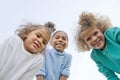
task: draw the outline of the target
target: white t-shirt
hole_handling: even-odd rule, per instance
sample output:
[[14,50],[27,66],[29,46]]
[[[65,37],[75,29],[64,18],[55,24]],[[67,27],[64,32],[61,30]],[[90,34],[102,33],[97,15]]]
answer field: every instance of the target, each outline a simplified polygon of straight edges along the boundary
[[33,80],[34,77],[36,73],[40,68],[43,62],[43,58],[42,54],[38,53],[36,54],[32,54],[25,50],[23,45],[23,41],[19,36],[15,35],[16,36],[11,37],[3,42],[4,43],[0,44],[0,80]]

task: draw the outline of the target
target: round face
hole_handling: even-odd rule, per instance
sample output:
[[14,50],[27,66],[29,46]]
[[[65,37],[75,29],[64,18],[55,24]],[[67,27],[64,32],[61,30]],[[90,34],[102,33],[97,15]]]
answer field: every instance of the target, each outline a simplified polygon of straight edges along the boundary
[[67,35],[63,32],[61,31],[62,32],[57,32],[52,38],[51,43],[50,41],[52,47],[53,46],[57,51],[62,52],[63,52],[66,47],[67,47],[68,43],[68,39]]
[[35,30],[31,32],[27,35],[26,34],[26,39],[24,41],[24,45],[25,49],[31,53],[36,53],[40,52],[44,49],[48,42],[50,38],[50,36],[46,30],[45,28],[42,28]]
[[82,35],[84,40],[88,46],[92,48],[99,49],[103,50],[105,46],[105,40],[104,35],[102,31],[96,27],[91,27],[86,30],[82,32]]

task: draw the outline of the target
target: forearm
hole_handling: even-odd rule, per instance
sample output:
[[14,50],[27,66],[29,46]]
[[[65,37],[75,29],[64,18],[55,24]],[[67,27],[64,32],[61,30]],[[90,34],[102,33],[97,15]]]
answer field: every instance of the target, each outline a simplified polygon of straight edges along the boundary
[[62,76],[61,75],[60,80],[67,80],[67,77],[66,76]]
[[35,79],[40,80],[44,80],[43,77],[44,76],[37,76],[37,78]]
[[112,71],[104,67],[102,70],[98,70],[108,79],[106,80],[119,80],[118,76]]

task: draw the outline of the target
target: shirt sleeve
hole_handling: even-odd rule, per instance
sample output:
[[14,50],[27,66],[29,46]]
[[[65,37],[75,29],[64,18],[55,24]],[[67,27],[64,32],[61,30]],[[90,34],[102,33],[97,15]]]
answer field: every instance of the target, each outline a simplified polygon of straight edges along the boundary
[[43,57],[41,56],[38,58],[37,58],[29,69],[29,70],[26,71],[23,75],[20,80],[33,80],[33,79],[36,75],[37,72],[41,67],[43,63]]
[[44,55],[44,60],[42,65],[38,72],[37,72],[36,76],[46,76],[46,72],[45,63],[45,57]]
[[98,68],[98,71],[104,75],[107,79],[108,80],[119,80],[119,79],[115,73],[109,69],[104,66],[94,55],[91,55],[91,57],[96,64]]
[[69,54],[67,58],[67,61],[64,68],[61,72],[62,75],[68,77],[69,77],[70,73],[70,68],[72,59],[72,55]]
[[10,54],[14,47],[14,44],[13,44],[15,41],[14,37],[9,37],[11,38],[6,39],[0,43],[0,72],[3,67]]

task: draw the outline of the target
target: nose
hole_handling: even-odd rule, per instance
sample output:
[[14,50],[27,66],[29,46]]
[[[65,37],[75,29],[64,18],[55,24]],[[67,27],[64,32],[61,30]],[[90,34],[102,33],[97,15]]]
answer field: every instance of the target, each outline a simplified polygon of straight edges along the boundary
[[40,44],[42,43],[42,39],[40,38],[36,40],[38,41],[37,42]]
[[97,37],[96,36],[92,36],[92,41],[96,41],[97,39]]
[[59,41],[63,41],[63,39],[61,38],[59,38]]

